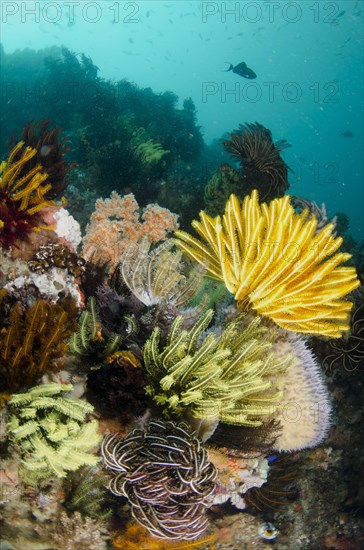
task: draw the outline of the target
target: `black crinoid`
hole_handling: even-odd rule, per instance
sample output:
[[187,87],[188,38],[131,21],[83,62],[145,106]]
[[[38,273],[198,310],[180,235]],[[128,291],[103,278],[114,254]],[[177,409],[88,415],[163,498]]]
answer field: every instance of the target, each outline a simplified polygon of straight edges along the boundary
[[281,157],[280,153],[284,149],[291,146],[284,140],[273,142],[271,131],[260,124],[256,122],[250,124],[248,123],[244,125],[240,124],[238,129],[229,134],[229,139],[223,140],[224,149],[239,161],[242,173],[242,185],[244,189],[244,195],[250,194],[253,189],[258,189],[260,198],[263,201],[268,202],[272,199],[282,197],[289,187],[288,178],[288,166]]
[[358,293],[358,299],[354,301],[354,306],[351,313],[350,332],[342,338],[329,341],[329,345],[328,352],[324,359],[323,363],[328,372],[332,372],[337,368],[344,368],[347,373],[353,373],[364,368],[364,306],[363,293]]
[[215,490],[216,471],[200,441],[193,435],[186,424],[169,421],[155,420],[150,422],[145,430],[136,429],[123,438],[116,435],[105,437],[102,446],[102,453],[106,466],[115,472],[115,476],[110,483],[110,489],[115,495],[126,497],[131,505],[132,517],[152,534],[160,538],[175,540],[192,540],[199,537],[206,530],[208,521],[205,512],[208,502],[208,498]]

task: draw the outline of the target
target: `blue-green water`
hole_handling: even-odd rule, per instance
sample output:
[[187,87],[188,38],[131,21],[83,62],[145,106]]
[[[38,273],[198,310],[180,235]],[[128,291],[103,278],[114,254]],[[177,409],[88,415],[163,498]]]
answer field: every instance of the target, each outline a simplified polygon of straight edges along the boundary
[[[169,90],[177,94],[181,105],[185,98],[191,97],[197,109],[197,119],[207,143],[234,129],[241,123],[258,121],[270,129],[274,139],[285,139],[293,146],[284,152],[284,160],[292,167],[290,192],[320,203],[325,202],[330,216],[339,211],[345,211],[350,217],[350,231],[357,240],[364,236],[363,142],[363,2],[359,0],[327,2],[281,2],[259,1],[245,2],[152,1],[125,2],[104,0],[97,2],[49,2],[43,0],[37,2],[2,1],[1,6],[1,40],[6,54],[26,48],[38,49],[62,45],[74,52],[87,54],[99,69],[99,76],[116,81],[124,78],[158,93]],[[224,73],[228,62],[235,65],[243,60],[257,73],[257,79],[250,81],[230,72]],[[3,88],[1,111],[5,112],[9,105],[9,90]],[[351,137],[342,136],[349,130]],[[59,123],[55,114],[53,124]]]

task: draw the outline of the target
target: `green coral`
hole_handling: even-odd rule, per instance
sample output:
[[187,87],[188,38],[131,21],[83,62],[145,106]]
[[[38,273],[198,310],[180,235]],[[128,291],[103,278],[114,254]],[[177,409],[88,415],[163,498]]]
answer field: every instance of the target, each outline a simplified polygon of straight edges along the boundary
[[245,314],[239,315],[228,324],[219,336],[213,333],[203,335],[213,317],[213,310],[208,310],[194,325],[189,331],[182,329],[183,317],[177,317],[172,325],[165,348],[160,351],[160,331],[156,328],[151,337],[146,343],[143,350],[145,366],[149,376],[147,391],[158,405],[162,406],[167,416],[179,415],[189,411],[193,417],[209,422],[218,421],[230,424],[250,426],[260,426],[263,418],[274,412],[281,394],[275,390],[272,380],[275,374],[288,368],[292,358],[286,355],[280,359],[276,358],[272,350],[268,329],[262,325],[258,317],[249,320]]
[[79,399],[64,397],[62,393],[72,391],[72,385],[52,383],[31,388],[27,393],[14,394],[8,404],[11,412],[7,426],[8,431],[13,442],[19,447],[22,457],[20,473],[24,482],[33,485],[39,480],[45,480],[55,475],[60,478],[65,477],[68,471],[73,471],[84,465],[94,466],[99,458],[87,452],[99,443],[100,437],[97,432],[98,424],[96,420],[86,421],[86,416],[94,411],[92,405]]

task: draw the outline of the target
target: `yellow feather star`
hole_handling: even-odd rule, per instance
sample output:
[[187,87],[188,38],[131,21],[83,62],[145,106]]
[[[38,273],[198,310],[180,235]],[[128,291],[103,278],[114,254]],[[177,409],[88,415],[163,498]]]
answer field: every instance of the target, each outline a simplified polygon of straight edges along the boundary
[[[13,202],[17,204],[18,211],[25,211],[31,216],[47,206],[55,206],[55,202],[46,200],[44,196],[51,188],[51,184],[43,184],[48,177],[47,173],[43,172],[42,168],[39,164],[30,169],[20,179],[18,176],[28,163],[36,154],[37,150],[27,146],[27,148],[21,140],[12,150],[7,160],[0,163],[0,191],[7,193]],[[13,160],[20,151],[21,155],[19,160]]]
[[224,282],[228,290],[234,295],[240,307],[252,308],[260,314],[268,317],[283,328],[297,332],[339,338],[342,332],[349,329],[348,318],[353,303],[342,298],[360,285],[355,268],[339,266],[352,257],[349,253],[334,254],[343,242],[341,237],[335,238],[332,234],[335,225],[329,224],[316,233],[317,220],[314,215],[308,220],[308,212],[295,213],[288,195],[267,203],[259,203],[258,191],[254,190],[241,204],[235,195],[231,195],[226,205],[224,216],[213,218],[202,211],[200,215],[201,221],[193,221],[192,225],[203,240],[199,240],[183,231],[176,231],[177,243],[187,256],[204,266],[209,276]]

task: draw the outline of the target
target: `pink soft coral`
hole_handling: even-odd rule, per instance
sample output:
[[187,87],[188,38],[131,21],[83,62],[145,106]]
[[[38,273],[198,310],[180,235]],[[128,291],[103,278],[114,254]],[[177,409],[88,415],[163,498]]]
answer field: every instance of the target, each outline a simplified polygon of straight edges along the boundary
[[156,204],[148,204],[142,213],[133,193],[121,197],[117,192],[113,191],[109,199],[97,199],[96,204],[96,210],[91,216],[83,242],[82,255],[87,259],[96,262],[107,262],[112,272],[120,261],[122,253],[131,242],[138,242],[143,236],[147,236],[152,243],[156,243],[165,240],[170,232],[174,231],[178,228],[177,215],[172,213],[167,209],[161,207]]

